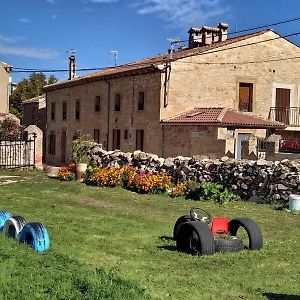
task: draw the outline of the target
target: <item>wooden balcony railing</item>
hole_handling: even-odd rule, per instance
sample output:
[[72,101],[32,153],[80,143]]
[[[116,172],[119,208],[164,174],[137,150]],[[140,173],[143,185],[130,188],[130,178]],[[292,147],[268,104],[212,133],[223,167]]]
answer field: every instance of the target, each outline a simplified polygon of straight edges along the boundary
[[270,110],[269,115],[269,119],[274,121],[278,121],[290,126],[300,126],[300,107],[271,107]]

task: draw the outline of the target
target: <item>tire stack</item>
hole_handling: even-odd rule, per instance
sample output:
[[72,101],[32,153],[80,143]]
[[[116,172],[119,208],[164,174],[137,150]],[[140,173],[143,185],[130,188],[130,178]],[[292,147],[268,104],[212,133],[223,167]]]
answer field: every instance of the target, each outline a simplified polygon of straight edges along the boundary
[[28,223],[24,217],[17,215],[13,215],[6,211],[0,211],[0,233],[2,232],[10,238],[14,238],[22,243],[29,245],[37,252],[43,252],[47,251],[50,247],[50,241],[47,229],[42,223],[32,222]]
[[[229,233],[225,235],[213,235],[208,224],[199,220],[193,220],[192,216],[188,215],[183,215],[176,220],[173,231],[173,238],[176,242],[176,247],[178,251],[180,251],[192,254],[205,255],[211,255],[217,252],[237,252],[244,249],[253,250],[260,250],[263,246],[263,238],[262,233],[258,225],[251,219],[243,217],[233,219],[229,221]],[[247,246],[244,245],[242,238],[238,234],[240,229],[245,230],[247,234],[246,240],[248,240]]]

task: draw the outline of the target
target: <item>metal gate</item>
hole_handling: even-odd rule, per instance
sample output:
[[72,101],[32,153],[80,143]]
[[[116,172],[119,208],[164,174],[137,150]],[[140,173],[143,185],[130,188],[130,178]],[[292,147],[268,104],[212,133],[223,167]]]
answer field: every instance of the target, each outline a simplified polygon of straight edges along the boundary
[[13,169],[20,168],[35,167],[36,138],[36,133],[29,135],[25,132],[21,138],[0,138],[0,168],[4,168]]

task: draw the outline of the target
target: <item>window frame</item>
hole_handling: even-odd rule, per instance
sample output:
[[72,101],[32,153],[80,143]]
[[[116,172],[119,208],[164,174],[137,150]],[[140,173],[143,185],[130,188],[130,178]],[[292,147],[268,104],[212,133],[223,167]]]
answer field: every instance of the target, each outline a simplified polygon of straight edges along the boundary
[[95,96],[94,111],[96,112],[100,112],[101,110],[101,97],[99,96]]
[[[238,87],[239,87],[238,100],[238,111],[245,112],[253,112],[253,102],[254,88],[254,84],[255,83],[251,82],[240,81]],[[249,93],[249,99],[246,101],[241,101],[241,88],[248,88],[249,90],[248,95]]]
[[65,100],[62,104],[62,120],[67,120],[67,103]]
[[115,94],[115,100],[114,111],[117,112],[121,111],[121,94]]
[[76,100],[75,105],[75,120],[79,121],[80,120],[81,106],[80,100]]
[[[100,144],[100,129],[94,129],[93,136],[94,142],[98,144]],[[97,137],[97,138],[94,137],[98,136]]]
[[145,109],[145,92],[141,91],[140,93],[139,91],[138,102],[138,111],[144,111]]

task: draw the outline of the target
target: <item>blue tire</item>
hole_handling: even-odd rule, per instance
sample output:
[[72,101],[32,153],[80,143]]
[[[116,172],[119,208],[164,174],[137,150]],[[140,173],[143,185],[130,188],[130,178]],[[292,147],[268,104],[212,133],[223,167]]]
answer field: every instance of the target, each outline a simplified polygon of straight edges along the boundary
[[23,228],[19,234],[18,238],[20,242],[30,245],[36,252],[43,252],[47,251],[50,247],[50,241],[49,237],[48,232],[44,225],[40,223],[36,222],[31,222],[33,223],[27,223]]
[[10,213],[6,211],[0,211],[0,232],[4,231],[3,230],[4,225],[5,221],[11,217],[12,216],[11,213]]

